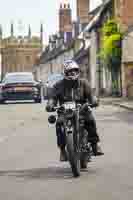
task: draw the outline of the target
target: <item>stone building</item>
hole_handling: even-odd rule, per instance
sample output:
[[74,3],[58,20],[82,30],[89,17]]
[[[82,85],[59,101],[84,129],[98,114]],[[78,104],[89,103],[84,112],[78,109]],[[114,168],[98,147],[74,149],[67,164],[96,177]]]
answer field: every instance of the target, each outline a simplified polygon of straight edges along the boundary
[[81,30],[82,29],[89,23],[89,17],[88,13],[90,9],[90,0],[77,0],[77,17],[79,22],[81,26]]
[[[41,79],[44,83],[46,82],[49,75],[53,73],[61,73],[62,71],[62,64],[66,59],[74,57],[73,56],[73,42],[72,40],[73,34],[77,34],[78,30],[77,29],[77,24],[72,22],[72,11],[69,3],[68,0],[62,0],[60,4],[59,11],[59,30],[57,34],[52,34],[54,35],[49,36],[49,43],[45,50],[41,55],[36,65],[34,65],[34,71],[33,69],[36,78]],[[75,27],[75,29],[73,32],[73,27]]]
[[[65,16],[66,16],[66,9],[69,10],[71,9],[68,2],[64,4],[62,3],[60,6],[59,17],[59,26],[59,35],[54,35],[50,37],[49,44],[47,49],[41,56],[38,65],[34,67],[34,72],[38,78],[42,79],[44,83],[47,79],[48,75],[52,73],[61,73],[62,71],[62,63],[67,59],[75,59],[78,63],[80,67],[81,71],[81,75],[83,78],[87,78],[89,81],[92,80],[91,73],[93,71],[93,73],[94,77],[96,73],[92,70],[94,69],[90,70],[90,52],[89,48],[90,44],[90,40],[86,38],[87,36],[84,39],[84,35],[80,40],[80,36],[81,34],[82,36],[82,29],[84,29],[84,26],[88,25],[89,21],[91,24],[90,15],[92,20],[99,8],[99,7],[95,10],[89,14],[89,1],[81,1],[77,0],[77,5],[78,11],[77,9],[78,18],[80,22],[81,23],[77,22],[76,26],[84,25],[82,27],[80,35],[77,34],[78,31],[74,31],[77,35],[71,34],[73,35],[72,41],[70,37],[69,37],[67,41],[63,38],[61,33],[67,31],[67,29],[65,29],[65,23],[69,23],[67,22],[71,19],[71,11],[67,12],[67,16],[69,20],[65,20],[64,21],[65,18],[61,18],[60,15],[63,15],[63,11]],[[94,78],[93,76],[93,83],[95,80],[95,76]],[[94,87],[96,86],[92,85],[93,89]],[[63,22],[62,23],[63,19],[64,23]]]
[[[63,69],[62,68],[62,63],[67,59],[75,59],[79,64],[81,68],[82,74],[83,77],[88,75],[88,73],[86,73],[88,69],[88,50],[86,49],[82,49],[82,42],[83,41],[78,38],[79,30],[79,22],[72,22],[71,9],[68,0],[64,0],[60,3],[59,16],[59,33],[54,35],[50,37],[49,42],[48,48],[46,50],[41,56],[39,60],[39,64],[38,65],[34,67],[34,72],[36,77],[39,77],[44,83],[49,75],[49,74],[54,73],[61,73]],[[78,13],[78,18],[82,18],[80,22],[83,25],[88,24],[89,19],[88,15],[89,7],[89,1],[84,2],[86,1],[80,2],[82,1],[77,1]],[[81,4],[84,3],[84,5]],[[82,11],[83,8],[83,13]]]
[[6,38],[2,38],[2,32],[1,35],[1,55],[2,59],[1,63],[2,77],[8,72],[17,72],[30,71],[31,73],[34,64],[36,61],[38,54],[40,54],[42,52],[43,44],[43,28],[41,24],[40,31],[40,37],[34,36],[31,35],[31,29],[29,25],[28,35],[24,37],[20,36],[16,37],[14,35],[14,28],[12,23],[11,26],[11,32],[10,36]]
[[74,55],[74,41],[72,41],[66,44],[63,44],[59,46],[57,46],[51,50],[47,49],[44,51],[39,60],[39,61],[38,65],[35,65],[34,68],[34,72],[36,79],[41,79],[44,84],[45,84],[50,74],[51,75],[53,73],[61,73],[63,72],[62,63],[65,61],[63,60],[71,59]]
[[133,28],[132,30],[133,24],[133,1],[129,0],[114,0],[115,16],[119,23],[121,30],[125,33],[123,38],[122,47],[122,59],[121,72],[122,90],[122,95],[125,97],[129,97],[133,96],[133,87],[130,86],[133,84],[133,72],[132,74],[133,66],[133,50],[132,52],[133,41],[132,36],[133,38]]
[[0,82],[1,80],[1,54],[2,42],[2,26],[0,24]]
[[120,23],[120,24],[124,31],[126,29],[133,24],[133,1],[131,0],[113,0],[114,4],[114,6],[115,10],[114,8],[115,13],[114,13],[116,17]]
[[72,37],[72,29],[73,25],[72,20],[72,10],[71,10],[69,2],[67,0],[63,0],[60,4],[59,15],[59,32],[61,36],[65,38],[66,41],[70,40]]
[[[89,5],[87,0],[86,3],[88,4],[80,5],[85,2],[77,0],[77,4],[79,15],[80,20],[84,25],[87,24],[83,29],[77,37],[73,36],[72,40],[65,41],[61,36],[59,31],[59,35],[54,35],[50,37],[49,44],[45,52],[41,56],[39,60],[38,65],[34,67],[34,71],[37,77],[45,83],[49,74],[54,73],[62,73],[62,63],[67,59],[75,59],[78,63],[80,67],[82,77],[87,79],[90,83],[92,88],[97,95],[99,95],[99,91],[103,90],[106,88],[110,89],[111,80],[106,76],[107,73],[102,69],[100,68],[100,64],[98,63],[97,56],[99,48],[100,38],[99,30],[100,30],[104,22],[111,16],[110,11],[112,14],[112,8],[110,5],[111,0],[108,0],[107,3],[103,4],[99,6],[95,9],[89,13]],[[60,8],[63,13],[64,5],[61,5]],[[88,21],[84,17],[85,15],[88,16]],[[65,4],[65,9],[70,7]],[[83,7],[85,8],[83,14],[82,11]],[[60,31],[64,29],[59,28]],[[91,15],[91,20],[89,17]],[[62,19],[59,17],[61,21]],[[63,24],[61,23],[59,22],[59,24]]]
[[[83,64],[84,72],[84,77],[85,77],[89,80],[91,87],[96,95],[102,95],[100,94],[106,95],[104,94],[109,95],[111,92],[111,77],[110,73],[107,68],[103,67],[101,61],[98,56],[100,50],[102,38],[101,29],[103,25],[108,19],[112,17],[113,13],[112,2],[111,0],[108,0],[101,4],[93,10],[90,11],[90,13],[88,9],[88,16],[91,16],[89,22],[79,36],[79,38],[82,38],[86,44],[85,46],[86,46],[84,50],[86,53],[86,57],[84,53],[84,61],[81,63]],[[88,58],[88,64],[85,60],[87,61]],[[87,76],[85,76],[86,73]]]
[[131,98],[133,98],[133,26],[129,28],[126,33],[125,38],[124,36],[122,47],[123,45],[122,62],[122,88],[123,96]]

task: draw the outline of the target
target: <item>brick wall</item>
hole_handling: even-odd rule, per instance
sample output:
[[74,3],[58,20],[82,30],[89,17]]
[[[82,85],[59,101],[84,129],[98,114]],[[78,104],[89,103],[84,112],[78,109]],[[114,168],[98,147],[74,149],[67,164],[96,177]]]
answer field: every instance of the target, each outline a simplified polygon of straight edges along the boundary
[[123,0],[122,3],[121,7],[122,17],[122,23],[127,26],[132,25],[133,23],[133,1],[131,0]]
[[84,24],[89,22],[89,17],[88,13],[90,8],[90,0],[77,0],[77,16],[79,19],[81,24]]
[[[132,35],[128,35],[123,41],[123,47],[122,52],[123,50],[122,57],[122,63],[121,67],[122,77],[121,75],[122,83],[122,95],[125,96],[129,96],[127,97],[133,96],[133,90],[132,92],[133,87],[129,87],[133,84],[133,80],[131,79],[132,75],[132,71],[131,69],[133,65],[132,44]],[[133,1],[131,0],[114,0],[115,2],[115,15],[119,21],[122,29],[124,30],[122,31],[126,31],[129,26],[133,25]],[[129,63],[132,63],[130,67]],[[131,32],[130,34],[132,34]]]
[[122,26],[124,29],[131,25],[133,25],[133,1],[131,0],[114,0],[115,2],[115,14],[117,18],[120,22]]
[[71,10],[69,6],[69,3],[68,5],[64,4],[65,5],[61,5],[59,12],[59,31],[62,32],[72,32],[72,15]]

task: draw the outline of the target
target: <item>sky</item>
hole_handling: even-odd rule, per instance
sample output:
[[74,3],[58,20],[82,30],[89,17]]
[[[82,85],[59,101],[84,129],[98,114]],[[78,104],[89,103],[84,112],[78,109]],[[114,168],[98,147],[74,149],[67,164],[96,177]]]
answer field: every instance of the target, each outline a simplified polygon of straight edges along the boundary
[[[39,35],[40,27],[40,23],[43,23],[44,29],[44,44],[46,40],[47,42],[48,40],[48,36],[58,31],[58,13],[59,7],[61,0],[36,0],[38,1],[32,0],[20,0],[22,1],[14,0],[0,0],[1,9],[0,14],[0,24],[2,25],[3,31],[3,35],[5,36],[9,36],[10,34],[10,23],[13,22],[14,24],[14,34],[17,35],[24,35],[28,34],[28,29],[29,23],[31,26],[32,34],[35,35]],[[74,19],[76,19],[76,0],[67,0],[70,2],[72,10],[73,18]],[[90,6],[92,10],[94,8],[101,3],[101,0],[91,0],[91,4]]]

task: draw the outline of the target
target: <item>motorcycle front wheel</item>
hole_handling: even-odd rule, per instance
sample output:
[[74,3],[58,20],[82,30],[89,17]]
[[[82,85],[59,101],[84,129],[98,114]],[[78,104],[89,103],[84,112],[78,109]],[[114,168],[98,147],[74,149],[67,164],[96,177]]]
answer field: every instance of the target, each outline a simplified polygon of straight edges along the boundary
[[68,158],[71,166],[72,172],[74,176],[75,177],[79,177],[80,175],[80,159],[78,154],[80,153],[76,152],[75,153],[74,142],[73,134],[69,134],[68,136],[67,134],[67,146]]
[[[87,168],[88,160],[88,156],[87,152],[85,153],[86,152],[82,152],[80,156],[80,164],[82,169],[86,169]],[[83,130],[82,133],[82,139],[81,139],[83,146],[86,146],[88,142],[88,132],[85,130]]]

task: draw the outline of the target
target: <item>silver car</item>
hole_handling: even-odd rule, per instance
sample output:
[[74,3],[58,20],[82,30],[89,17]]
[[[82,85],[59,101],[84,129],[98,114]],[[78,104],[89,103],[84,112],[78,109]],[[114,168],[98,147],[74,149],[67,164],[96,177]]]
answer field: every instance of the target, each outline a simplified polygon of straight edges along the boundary
[[51,96],[53,92],[53,88],[56,83],[64,78],[63,74],[55,73],[49,75],[44,88],[44,98],[47,99],[51,97],[49,96]]

